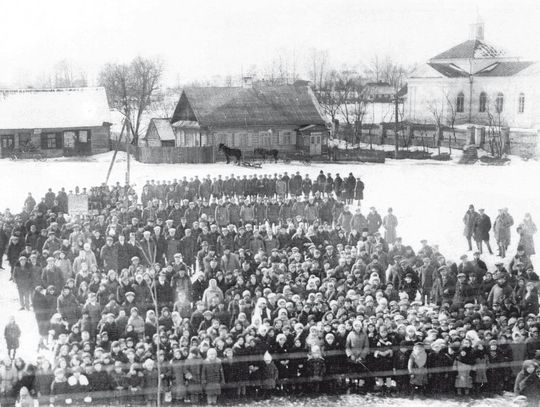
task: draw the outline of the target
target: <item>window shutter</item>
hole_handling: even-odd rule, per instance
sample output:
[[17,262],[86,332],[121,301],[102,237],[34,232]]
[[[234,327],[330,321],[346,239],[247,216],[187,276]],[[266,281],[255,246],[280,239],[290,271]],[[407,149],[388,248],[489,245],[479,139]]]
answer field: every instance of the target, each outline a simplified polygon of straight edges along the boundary
[[296,140],[296,131],[295,133],[294,131],[290,133],[290,144],[292,145],[296,145],[297,141]]
[[41,143],[41,148],[43,149],[47,149],[47,137],[45,133],[43,133],[40,135]]
[[62,133],[55,133],[56,143],[56,149],[58,149],[62,148]]

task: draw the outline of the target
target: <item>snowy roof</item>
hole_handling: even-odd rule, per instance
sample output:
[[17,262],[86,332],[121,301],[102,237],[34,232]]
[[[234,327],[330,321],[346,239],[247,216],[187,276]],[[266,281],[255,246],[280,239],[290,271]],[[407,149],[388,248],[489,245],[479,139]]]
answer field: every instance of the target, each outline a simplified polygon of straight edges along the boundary
[[87,127],[102,126],[104,122],[111,123],[110,113],[105,89],[101,87],[95,88],[75,88],[40,90],[0,90],[0,129],[37,129]]
[[459,67],[451,63],[429,63],[428,65],[444,76],[456,78],[457,77],[468,77],[468,73]]
[[365,85],[361,93],[363,97],[367,99],[372,102],[379,103],[389,103],[394,96],[396,92],[393,86],[388,83],[384,82],[370,82]]
[[[311,89],[307,86],[283,85],[285,86],[264,86],[251,88],[231,87],[195,87],[185,88],[179,102],[172,119],[173,124],[179,120],[197,120],[201,126],[291,125],[301,126],[311,124],[325,125],[325,120],[321,109]],[[194,117],[186,117],[191,115],[191,110]]]
[[432,58],[432,60],[451,59],[475,59],[492,58],[503,57],[506,55],[505,51],[478,39],[469,40],[455,46]]
[[154,124],[157,133],[161,141],[175,141],[175,135],[169,119],[157,118],[152,118],[150,122]]
[[502,77],[513,76],[517,74],[530,66],[534,64],[534,62],[528,61],[505,61],[501,62],[497,62],[479,71],[474,75],[485,76]]
[[[530,61],[496,61],[472,74],[476,76],[505,77],[514,76],[531,67],[537,63]],[[427,65],[445,77],[450,78],[459,78],[468,77],[469,73],[457,65],[452,63],[438,63],[430,62]],[[418,77],[432,77],[427,72],[418,70],[410,76],[413,78]]]

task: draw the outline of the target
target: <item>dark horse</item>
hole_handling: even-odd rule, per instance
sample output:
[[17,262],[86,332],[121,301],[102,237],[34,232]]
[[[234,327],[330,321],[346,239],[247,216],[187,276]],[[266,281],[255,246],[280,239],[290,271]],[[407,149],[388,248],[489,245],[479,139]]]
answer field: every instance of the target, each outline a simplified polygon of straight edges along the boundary
[[277,164],[279,151],[275,149],[274,149],[255,148],[257,149],[254,149],[254,154],[260,156],[264,159],[265,161],[268,155],[269,158],[272,157]]
[[229,148],[229,147],[222,143],[221,142],[218,146],[218,151],[222,151],[225,155],[227,164],[230,163],[230,158],[231,156],[236,158],[236,163],[239,164],[241,160],[242,156],[242,153],[240,149]]

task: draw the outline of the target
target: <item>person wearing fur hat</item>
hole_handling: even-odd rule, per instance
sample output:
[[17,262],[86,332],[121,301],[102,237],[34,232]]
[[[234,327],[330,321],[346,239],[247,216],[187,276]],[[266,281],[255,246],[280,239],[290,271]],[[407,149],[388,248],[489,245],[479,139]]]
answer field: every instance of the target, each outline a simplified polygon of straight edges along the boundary
[[204,388],[204,391],[207,397],[207,401],[209,405],[217,404],[217,399],[221,392],[221,387],[225,382],[223,370],[221,362],[217,357],[217,353],[214,348],[210,348],[207,352],[207,357],[202,364],[201,371],[201,382]]
[[436,397],[441,394],[448,392],[449,388],[448,384],[449,378],[448,372],[452,369],[452,360],[448,354],[447,350],[446,343],[443,339],[436,339],[431,344],[431,350],[428,354],[427,366],[429,371],[428,379],[429,387],[438,389]]
[[527,406],[537,406],[540,400],[540,379],[538,375],[538,365],[535,361],[529,360],[524,360],[522,369],[517,376],[514,385],[514,393],[527,397]]
[[195,347],[192,347],[186,360],[184,366],[184,376],[186,380],[187,390],[187,395],[191,403],[198,403],[203,390],[202,385],[201,377],[202,361],[200,354],[199,349]]
[[418,390],[425,391],[425,387],[428,383],[427,368],[427,355],[423,342],[418,342],[413,345],[413,350],[410,355],[408,363],[408,370],[410,377],[411,391],[410,395],[412,399]]
[[454,362],[454,369],[458,372],[454,383],[458,396],[464,395],[468,396],[472,387],[472,378],[471,374],[474,364],[474,355],[469,339],[463,339],[459,352]]

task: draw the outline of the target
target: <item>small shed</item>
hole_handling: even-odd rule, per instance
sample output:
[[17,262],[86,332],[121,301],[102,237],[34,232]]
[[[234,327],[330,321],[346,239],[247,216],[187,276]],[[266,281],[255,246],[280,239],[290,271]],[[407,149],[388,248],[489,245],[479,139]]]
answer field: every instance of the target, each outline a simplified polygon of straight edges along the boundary
[[166,118],[151,118],[147,131],[144,137],[139,140],[139,146],[158,147],[174,147],[176,138],[170,120]]

